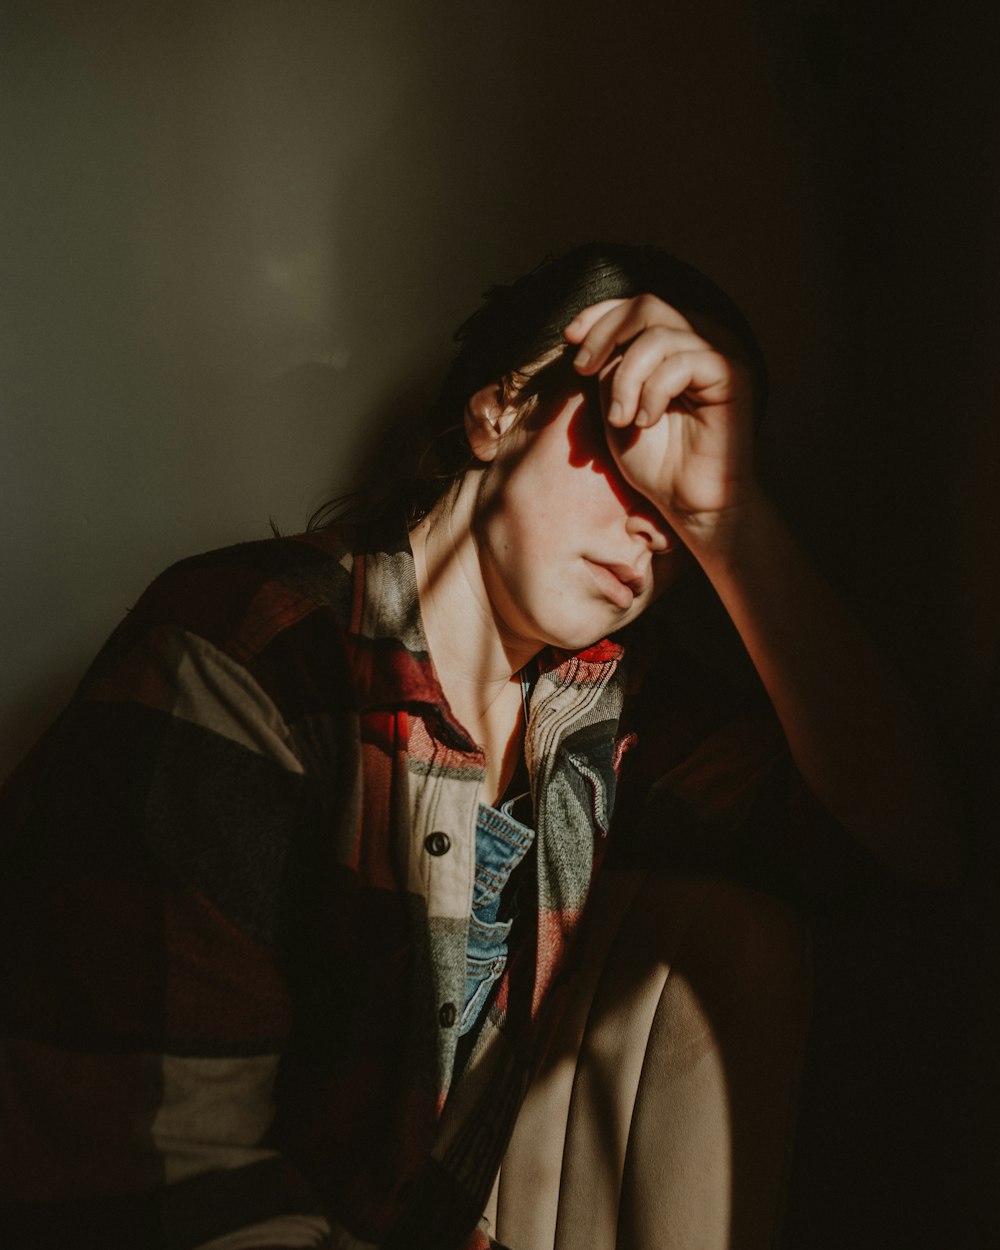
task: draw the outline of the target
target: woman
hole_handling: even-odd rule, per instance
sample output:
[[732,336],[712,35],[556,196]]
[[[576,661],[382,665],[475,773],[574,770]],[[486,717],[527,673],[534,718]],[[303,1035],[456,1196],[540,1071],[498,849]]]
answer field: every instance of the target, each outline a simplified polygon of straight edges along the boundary
[[[444,474],[413,484],[408,508],[383,509],[377,520],[208,554],[182,563],[157,580],[101,652],[72,704],[8,786],[3,951],[18,953],[5,973],[4,1220],[13,1244],[216,1245],[446,1247],[486,1243],[477,1226],[525,1090],[557,1023],[560,985],[611,824],[618,766],[631,738],[620,734],[628,626],[693,563],[701,566],[735,623],[775,707],[794,759],[811,789],[877,858],[918,878],[948,875],[954,857],[926,748],[884,669],[794,546],[754,476],[751,435],[766,389],[759,351],[741,316],[709,280],[653,249],[595,245],[576,250],[492,294],[468,324],[436,414]],[[631,771],[655,776],[655,728],[671,711],[653,708],[653,761]]]

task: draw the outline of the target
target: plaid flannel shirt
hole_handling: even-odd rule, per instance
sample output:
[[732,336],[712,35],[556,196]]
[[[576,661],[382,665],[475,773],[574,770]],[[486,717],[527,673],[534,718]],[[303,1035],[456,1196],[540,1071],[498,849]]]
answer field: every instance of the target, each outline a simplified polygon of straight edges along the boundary
[[462,1080],[449,1090],[463,988],[482,752],[450,714],[430,663],[419,619],[414,568],[405,535],[387,543],[329,532],[242,545],[185,560],[155,581],[99,654],[69,707],[7,785],[2,801],[2,1062],[0,1066],[0,1238],[5,1246],[186,1249],[253,1225],[246,1244],[440,1249],[488,1244],[475,1229],[527,1080],[548,995],[580,917],[613,801],[615,733],[623,698],[617,643],[544,662],[532,699],[525,745],[537,820],[537,927],[511,960]]

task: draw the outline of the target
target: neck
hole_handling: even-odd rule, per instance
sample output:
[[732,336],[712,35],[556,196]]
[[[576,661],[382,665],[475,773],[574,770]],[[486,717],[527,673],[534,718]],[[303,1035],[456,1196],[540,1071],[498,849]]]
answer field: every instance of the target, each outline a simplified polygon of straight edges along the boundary
[[484,789],[489,803],[505,790],[520,754],[524,727],[519,672],[537,652],[538,647],[513,638],[493,611],[483,578],[472,524],[478,473],[467,472],[460,483],[410,533],[423,626],[438,679],[453,714],[485,752],[487,768]]
[[482,574],[473,524],[479,473],[471,470],[442,498],[410,534],[423,625],[438,677],[456,713],[459,704],[472,707],[482,716],[538,651],[537,643],[513,637],[493,609]]

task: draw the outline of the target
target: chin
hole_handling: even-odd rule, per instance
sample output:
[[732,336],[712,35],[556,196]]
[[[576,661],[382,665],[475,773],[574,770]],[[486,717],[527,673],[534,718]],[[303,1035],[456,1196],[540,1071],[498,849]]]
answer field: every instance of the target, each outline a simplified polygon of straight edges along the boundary
[[585,627],[578,622],[552,631],[550,645],[564,651],[573,652],[582,651],[621,629],[634,618],[623,615],[617,618],[610,617],[602,622],[595,622],[591,628]]

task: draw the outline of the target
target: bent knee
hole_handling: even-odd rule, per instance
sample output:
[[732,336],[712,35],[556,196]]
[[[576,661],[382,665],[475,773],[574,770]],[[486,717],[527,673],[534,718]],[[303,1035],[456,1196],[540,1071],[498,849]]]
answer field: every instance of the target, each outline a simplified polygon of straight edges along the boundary
[[700,994],[761,1007],[778,1001],[800,1011],[807,1010],[811,1000],[812,978],[811,935],[801,915],[788,905],[768,895],[732,881],[706,878],[681,878],[653,873],[646,881],[635,906],[642,912],[642,924],[654,934],[654,956],[669,965],[672,979],[683,978]]

